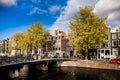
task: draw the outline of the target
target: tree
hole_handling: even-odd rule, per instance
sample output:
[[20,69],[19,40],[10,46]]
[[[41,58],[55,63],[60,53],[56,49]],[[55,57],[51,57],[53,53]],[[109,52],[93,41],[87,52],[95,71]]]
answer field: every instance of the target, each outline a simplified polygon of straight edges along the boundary
[[36,51],[37,49],[42,47],[45,43],[47,39],[50,35],[49,31],[44,29],[41,23],[37,23],[33,24],[29,27],[31,28],[28,28],[25,35],[26,35],[23,42],[24,42],[24,49],[26,49],[28,51],[32,50]]
[[31,25],[30,28],[27,29],[25,33],[17,33],[14,35],[13,36],[11,39],[11,50],[24,50],[28,52],[32,51],[32,50],[36,51],[37,49],[42,47],[45,43],[47,39],[50,35],[49,30],[44,29],[41,23],[35,23]]
[[70,42],[71,46],[78,52],[80,53],[80,51],[84,51],[87,57],[87,55],[88,49],[95,48],[99,48],[101,43],[107,44],[108,42],[107,38],[106,40],[106,35],[107,37],[109,33],[109,29],[106,25],[106,19],[104,18],[100,18],[95,15],[95,13],[93,13],[92,8],[88,6],[81,8],[80,9],[80,10],[75,18],[70,22],[70,27],[69,25],[71,38]]
[[21,50],[23,46],[23,40],[25,36],[24,33],[20,33],[22,32],[14,34],[12,38],[11,37],[10,46],[10,51],[13,50],[17,50],[18,51],[19,49],[21,54]]

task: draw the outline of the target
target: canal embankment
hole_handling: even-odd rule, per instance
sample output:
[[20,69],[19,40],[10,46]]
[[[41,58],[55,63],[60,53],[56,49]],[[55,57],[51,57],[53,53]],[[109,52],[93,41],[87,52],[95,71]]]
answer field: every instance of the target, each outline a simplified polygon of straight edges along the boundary
[[68,66],[77,67],[81,67],[94,68],[107,69],[109,69],[120,70],[120,64],[112,64],[108,62],[110,61],[98,60],[80,60],[76,61],[66,61],[61,64],[61,66]]

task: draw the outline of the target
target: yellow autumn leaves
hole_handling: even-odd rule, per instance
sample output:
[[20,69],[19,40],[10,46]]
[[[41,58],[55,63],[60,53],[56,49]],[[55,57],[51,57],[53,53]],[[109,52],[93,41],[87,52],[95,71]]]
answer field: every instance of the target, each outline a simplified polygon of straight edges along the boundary
[[95,13],[93,13],[92,8],[88,6],[86,7],[84,7],[80,8],[80,10],[77,15],[74,19],[74,21],[73,19],[70,23],[69,29],[70,27],[70,34],[71,36],[70,43],[75,50],[80,53],[81,50],[84,50],[87,54],[88,49],[93,48],[99,48],[101,43],[106,43],[107,45],[108,41],[106,38],[107,35],[108,37],[109,33],[109,29],[105,23],[106,23],[106,19],[104,18],[100,18],[95,15]]
[[[44,29],[42,24],[40,23],[36,23],[34,25],[33,23],[30,27],[30,28],[27,29],[26,32],[22,33],[17,33],[14,35],[13,36],[11,39],[11,43],[11,48],[17,50],[22,49],[27,51],[34,50],[40,48],[44,45],[45,45],[45,43],[47,39],[50,35],[49,30]],[[13,44],[15,43],[17,45],[12,45]]]

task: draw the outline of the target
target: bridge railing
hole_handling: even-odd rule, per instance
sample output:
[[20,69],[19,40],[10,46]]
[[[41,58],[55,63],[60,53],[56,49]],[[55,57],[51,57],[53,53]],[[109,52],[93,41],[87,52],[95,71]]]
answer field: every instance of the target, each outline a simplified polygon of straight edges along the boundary
[[69,57],[59,57],[57,56],[53,57],[43,56],[37,56],[37,54],[35,58],[32,54],[32,56],[30,55],[26,55],[28,56],[15,56],[11,57],[5,56],[0,56],[0,66],[3,65],[5,65],[13,63],[26,62],[34,60],[46,59],[53,58],[71,58]]
[[27,59],[26,55],[25,57],[23,56],[16,56],[12,57],[2,56],[0,58],[0,65],[10,64],[13,63],[24,62],[28,60],[30,59]]

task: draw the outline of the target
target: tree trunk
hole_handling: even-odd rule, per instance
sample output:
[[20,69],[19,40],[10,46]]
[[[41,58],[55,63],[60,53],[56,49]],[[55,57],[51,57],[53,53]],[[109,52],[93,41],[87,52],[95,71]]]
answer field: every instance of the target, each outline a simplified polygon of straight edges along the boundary
[[86,52],[85,59],[88,60],[88,52]]

